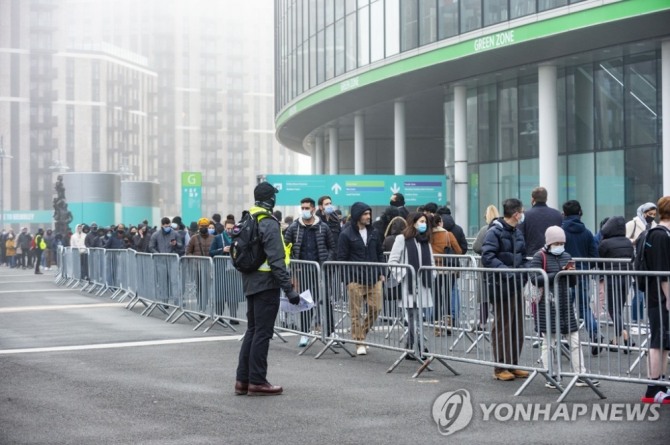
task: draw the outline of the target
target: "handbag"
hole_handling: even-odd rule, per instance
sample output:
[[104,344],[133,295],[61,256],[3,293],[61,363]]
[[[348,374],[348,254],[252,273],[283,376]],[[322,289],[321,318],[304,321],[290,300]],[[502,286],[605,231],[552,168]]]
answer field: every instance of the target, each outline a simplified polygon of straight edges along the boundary
[[[542,298],[544,294],[545,287],[549,286],[547,282],[544,287],[539,287],[533,284],[529,279],[524,286],[523,293],[524,297],[532,304],[538,303]],[[543,261],[542,269],[546,272],[547,264],[547,260],[545,252],[541,252],[542,257]],[[547,298],[551,304],[554,300],[553,292],[550,289],[547,292]]]

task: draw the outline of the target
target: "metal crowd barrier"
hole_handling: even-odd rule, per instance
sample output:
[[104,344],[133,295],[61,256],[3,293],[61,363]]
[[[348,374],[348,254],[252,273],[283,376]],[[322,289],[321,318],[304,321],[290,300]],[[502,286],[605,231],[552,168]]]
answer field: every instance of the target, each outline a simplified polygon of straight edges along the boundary
[[147,308],[151,306],[157,299],[156,290],[159,285],[156,280],[155,276],[153,255],[149,253],[139,252],[135,254],[135,265],[137,281],[134,297],[126,307],[131,310],[137,303],[141,303]]
[[181,301],[178,310],[179,314],[175,318],[168,317],[173,324],[183,316],[193,321],[197,321],[195,317],[200,319],[198,325],[193,329],[196,330],[211,318],[213,298],[213,262],[211,258],[198,256],[184,256],[179,259],[179,266],[181,282]]
[[88,259],[89,285],[84,287],[81,291],[86,291],[90,293],[94,293],[98,296],[102,295],[107,291],[108,287],[106,280],[105,270],[106,258],[105,249],[99,248],[88,248]]
[[70,254],[70,264],[71,268],[69,269],[71,272],[66,287],[74,288],[75,287],[83,284],[81,264],[81,259],[80,250],[77,248],[70,248],[69,252]]
[[127,286],[128,282],[127,272],[128,250],[114,249],[108,249],[105,251],[106,261],[106,283],[108,288],[113,291],[112,295],[109,297],[112,299],[119,299],[119,301],[123,301],[129,294]]
[[213,263],[214,294],[213,295],[214,301],[211,314],[212,320],[211,324],[205,330],[205,332],[209,331],[216,323],[236,331],[233,325],[246,320],[245,318],[239,318],[246,314],[246,300],[244,296],[242,282],[242,275],[233,266],[230,256],[216,256],[212,259]]
[[149,273],[152,278],[152,288],[149,292],[145,292],[144,295],[151,295],[151,300],[143,299],[146,308],[141,314],[149,316],[156,308],[167,316],[166,321],[170,320],[173,315],[181,309],[180,259],[177,254],[156,254],[151,255],[151,269]]

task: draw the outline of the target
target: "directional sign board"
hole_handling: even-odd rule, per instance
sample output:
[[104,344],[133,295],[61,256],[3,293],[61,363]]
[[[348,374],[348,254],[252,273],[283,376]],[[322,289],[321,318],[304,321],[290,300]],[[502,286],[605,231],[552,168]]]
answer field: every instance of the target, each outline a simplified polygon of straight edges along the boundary
[[405,196],[406,205],[411,207],[422,205],[428,202],[436,202],[438,206],[446,204],[446,178],[438,175],[281,175],[269,174],[264,178],[279,190],[276,199],[277,205],[299,205],[301,198],[310,197],[317,201],[320,196],[327,195],[331,196],[335,205],[350,205],[357,201],[361,201],[372,206],[388,206],[392,193],[401,193]]
[[181,206],[182,208],[181,214],[183,222],[188,226],[193,221],[197,221],[202,215],[201,207],[202,205],[202,197],[201,192],[202,176],[201,172],[182,172],[181,176],[182,196]]

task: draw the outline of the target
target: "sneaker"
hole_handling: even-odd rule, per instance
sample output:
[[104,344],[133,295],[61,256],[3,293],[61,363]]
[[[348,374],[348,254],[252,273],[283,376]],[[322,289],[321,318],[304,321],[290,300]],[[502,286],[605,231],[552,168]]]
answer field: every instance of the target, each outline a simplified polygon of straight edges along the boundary
[[[557,388],[556,384],[552,383],[551,381],[547,381],[546,383],[545,381],[545,387],[551,389],[555,389]],[[559,379],[555,379],[559,386],[561,385],[561,381]]]
[[359,345],[356,351],[357,355],[365,355],[367,354],[367,350],[365,346],[363,345]]
[[494,372],[493,378],[496,380],[506,381],[510,381],[515,379],[515,375],[511,372],[507,370],[501,370],[503,371]]
[[666,392],[660,391],[659,390],[654,397],[648,397],[644,396],[641,398],[641,402],[644,403],[670,404],[670,394],[669,396]]
[[298,345],[300,347],[306,347],[309,342],[309,337],[305,336],[301,336]]
[[[589,386],[586,380],[584,379],[578,378],[575,384],[575,386],[580,387],[587,387]],[[591,378],[590,381],[593,386],[598,387],[600,384],[599,380]]]

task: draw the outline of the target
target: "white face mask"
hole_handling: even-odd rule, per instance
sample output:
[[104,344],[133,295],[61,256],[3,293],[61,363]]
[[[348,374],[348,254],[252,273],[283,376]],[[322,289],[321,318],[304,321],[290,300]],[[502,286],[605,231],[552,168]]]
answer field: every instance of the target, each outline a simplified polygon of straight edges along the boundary
[[302,219],[305,220],[309,220],[312,218],[312,214],[310,210],[302,210]]
[[550,249],[550,253],[557,256],[561,255],[565,250],[565,247],[563,246],[551,246]]
[[525,213],[523,213],[522,212],[521,217],[518,222],[519,222],[519,224],[523,223],[525,219]]

